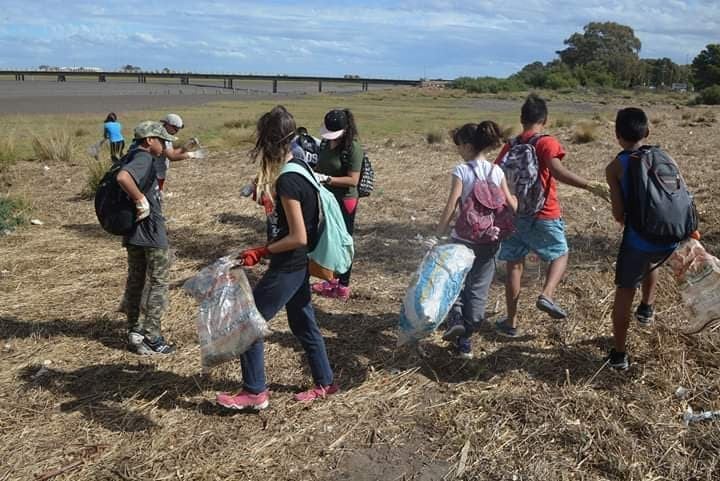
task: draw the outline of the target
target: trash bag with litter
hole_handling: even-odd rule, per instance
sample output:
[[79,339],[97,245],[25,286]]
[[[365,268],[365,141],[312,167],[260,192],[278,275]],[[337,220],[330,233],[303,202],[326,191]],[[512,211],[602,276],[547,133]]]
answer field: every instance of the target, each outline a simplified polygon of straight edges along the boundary
[[452,243],[433,247],[424,257],[420,266],[413,276],[402,304],[400,313],[398,345],[416,341],[434,331],[444,320],[461,291],[467,274],[472,267],[475,257],[473,251],[464,245]]
[[707,252],[700,242],[694,239],[689,239],[681,244],[668,260],[668,264],[678,282],[682,298],[692,313],[686,324],[682,327],[682,331],[687,334],[694,334],[704,330],[720,320],[720,260]]
[[226,256],[219,259],[185,282],[183,289],[200,303],[197,321],[202,367],[207,368],[239,357],[256,341],[268,333],[266,321],[257,310],[249,283],[243,269],[237,268],[237,261],[230,256]]

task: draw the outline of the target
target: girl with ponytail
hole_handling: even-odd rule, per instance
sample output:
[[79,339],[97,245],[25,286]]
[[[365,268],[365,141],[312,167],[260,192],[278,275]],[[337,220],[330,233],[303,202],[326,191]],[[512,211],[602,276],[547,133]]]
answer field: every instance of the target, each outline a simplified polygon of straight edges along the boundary
[[[459,207],[473,191],[476,182],[486,182],[501,191],[505,198],[506,203],[514,212],[517,207],[517,199],[510,193],[502,170],[488,161],[485,155],[490,151],[499,147],[502,143],[502,134],[497,124],[492,121],[484,121],[479,124],[469,123],[453,131],[453,140],[464,162],[456,166],[452,172],[450,191],[446,204],[437,227],[437,237],[446,236],[450,228],[450,223]],[[459,357],[467,359],[472,358],[470,336],[484,319],[488,293],[495,271],[494,256],[499,247],[499,240],[487,243],[477,243],[462,237],[454,227],[450,234],[451,242],[463,244],[473,250],[476,256],[472,267],[466,278],[461,294],[448,315],[447,326],[443,339],[450,342]],[[432,237],[425,244],[431,249],[437,242],[437,238]]]
[[[256,196],[267,209],[267,244],[240,252],[238,259],[244,267],[253,267],[264,257],[270,257],[269,268],[253,290],[256,307],[268,322],[285,306],[290,328],[305,350],[315,386],[294,396],[297,401],[308,402],[334,394],[338,389],[333,383],[333,375],[326,352],[325,343],[317,325],[311,301],[307,253],[314,248],[318,237],[319,205],[317,192],[314,186],[300,174],[292,172],[282,173],[283,166],[290,161],[309,169],[303,158],[294,158],[291,147],[296,128],[293,116],[282,106],[277,106],[258,119],[255,146],[251,154],[260,164],[256,186]],[[238,393],[218,393],[217,404],[232,409],[263,409],[268,406],[269,398],[264,369],[264,344],[261,338],[241,356],[243,387]]]

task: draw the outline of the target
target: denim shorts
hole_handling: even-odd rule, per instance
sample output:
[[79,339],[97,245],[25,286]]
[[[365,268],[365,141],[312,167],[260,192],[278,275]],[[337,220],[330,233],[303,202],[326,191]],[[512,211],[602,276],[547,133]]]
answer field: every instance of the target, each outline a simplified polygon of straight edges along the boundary
[[616,287],[621,288],[638,288],[649,271],[650,267],[657,263],[665,260],[672,251],[648,252],[632,248],[623,242],[621,245],[616,262],[615,281]]
[[500,260],[513,262],[522,260],[531,251],[535,252],[543,261],[550,262],[568,253],[568,247],[565,235],[565,224],[562,219],[540,220],[530,217],[520,217],[515,219],[515,232],[508,238],[502,241],[499,257]]

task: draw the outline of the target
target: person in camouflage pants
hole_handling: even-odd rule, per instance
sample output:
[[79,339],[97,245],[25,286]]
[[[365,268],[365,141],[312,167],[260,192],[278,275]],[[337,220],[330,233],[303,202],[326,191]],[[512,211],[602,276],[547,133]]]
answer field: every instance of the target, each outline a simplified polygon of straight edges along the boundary
[[162,211],[162,203],[155,168],[155,162],[165,150],[165,142],[177,140],[157,122],[144,121],[135,128],[134,135],[135,141],[116,177],[118,183],[135,205],[136,209],[135,222],[131,231],[124,235],[123,244],[128,254],[128,273],[123,307],[128,319],[128,347],[131,351],[141,355],[170,354],[175,351],[175,347],[167,342],[161,332],[161,319],[168,305],[170,256],[165,220]]
[[128,244],[127,248],[128,260],[128,274],[124,299],[124,307],[128,320],[128,330],[143,333],[153,337],[161,336],[161,319],[168,306],[169,278],[170,257],[168,249],[143,247]]

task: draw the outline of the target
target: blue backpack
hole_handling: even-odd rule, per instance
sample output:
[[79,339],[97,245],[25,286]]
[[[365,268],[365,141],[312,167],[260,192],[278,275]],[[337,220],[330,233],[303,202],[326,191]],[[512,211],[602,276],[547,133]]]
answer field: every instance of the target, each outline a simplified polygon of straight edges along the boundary
[[287,173],[295,173],[301,175],[313,185],[318,192],[320,207],[320,220],[318,240],[314,250],[308,253],[308,257],[318,265],[328,270],[339,273],[347,272],[351,266],[354,253],[353,240],[347,230],[339,204],[334,195],[325,187],[318,182],[314,175],[307,169],[295,163],[288,163],[281,169],[281,175]]

